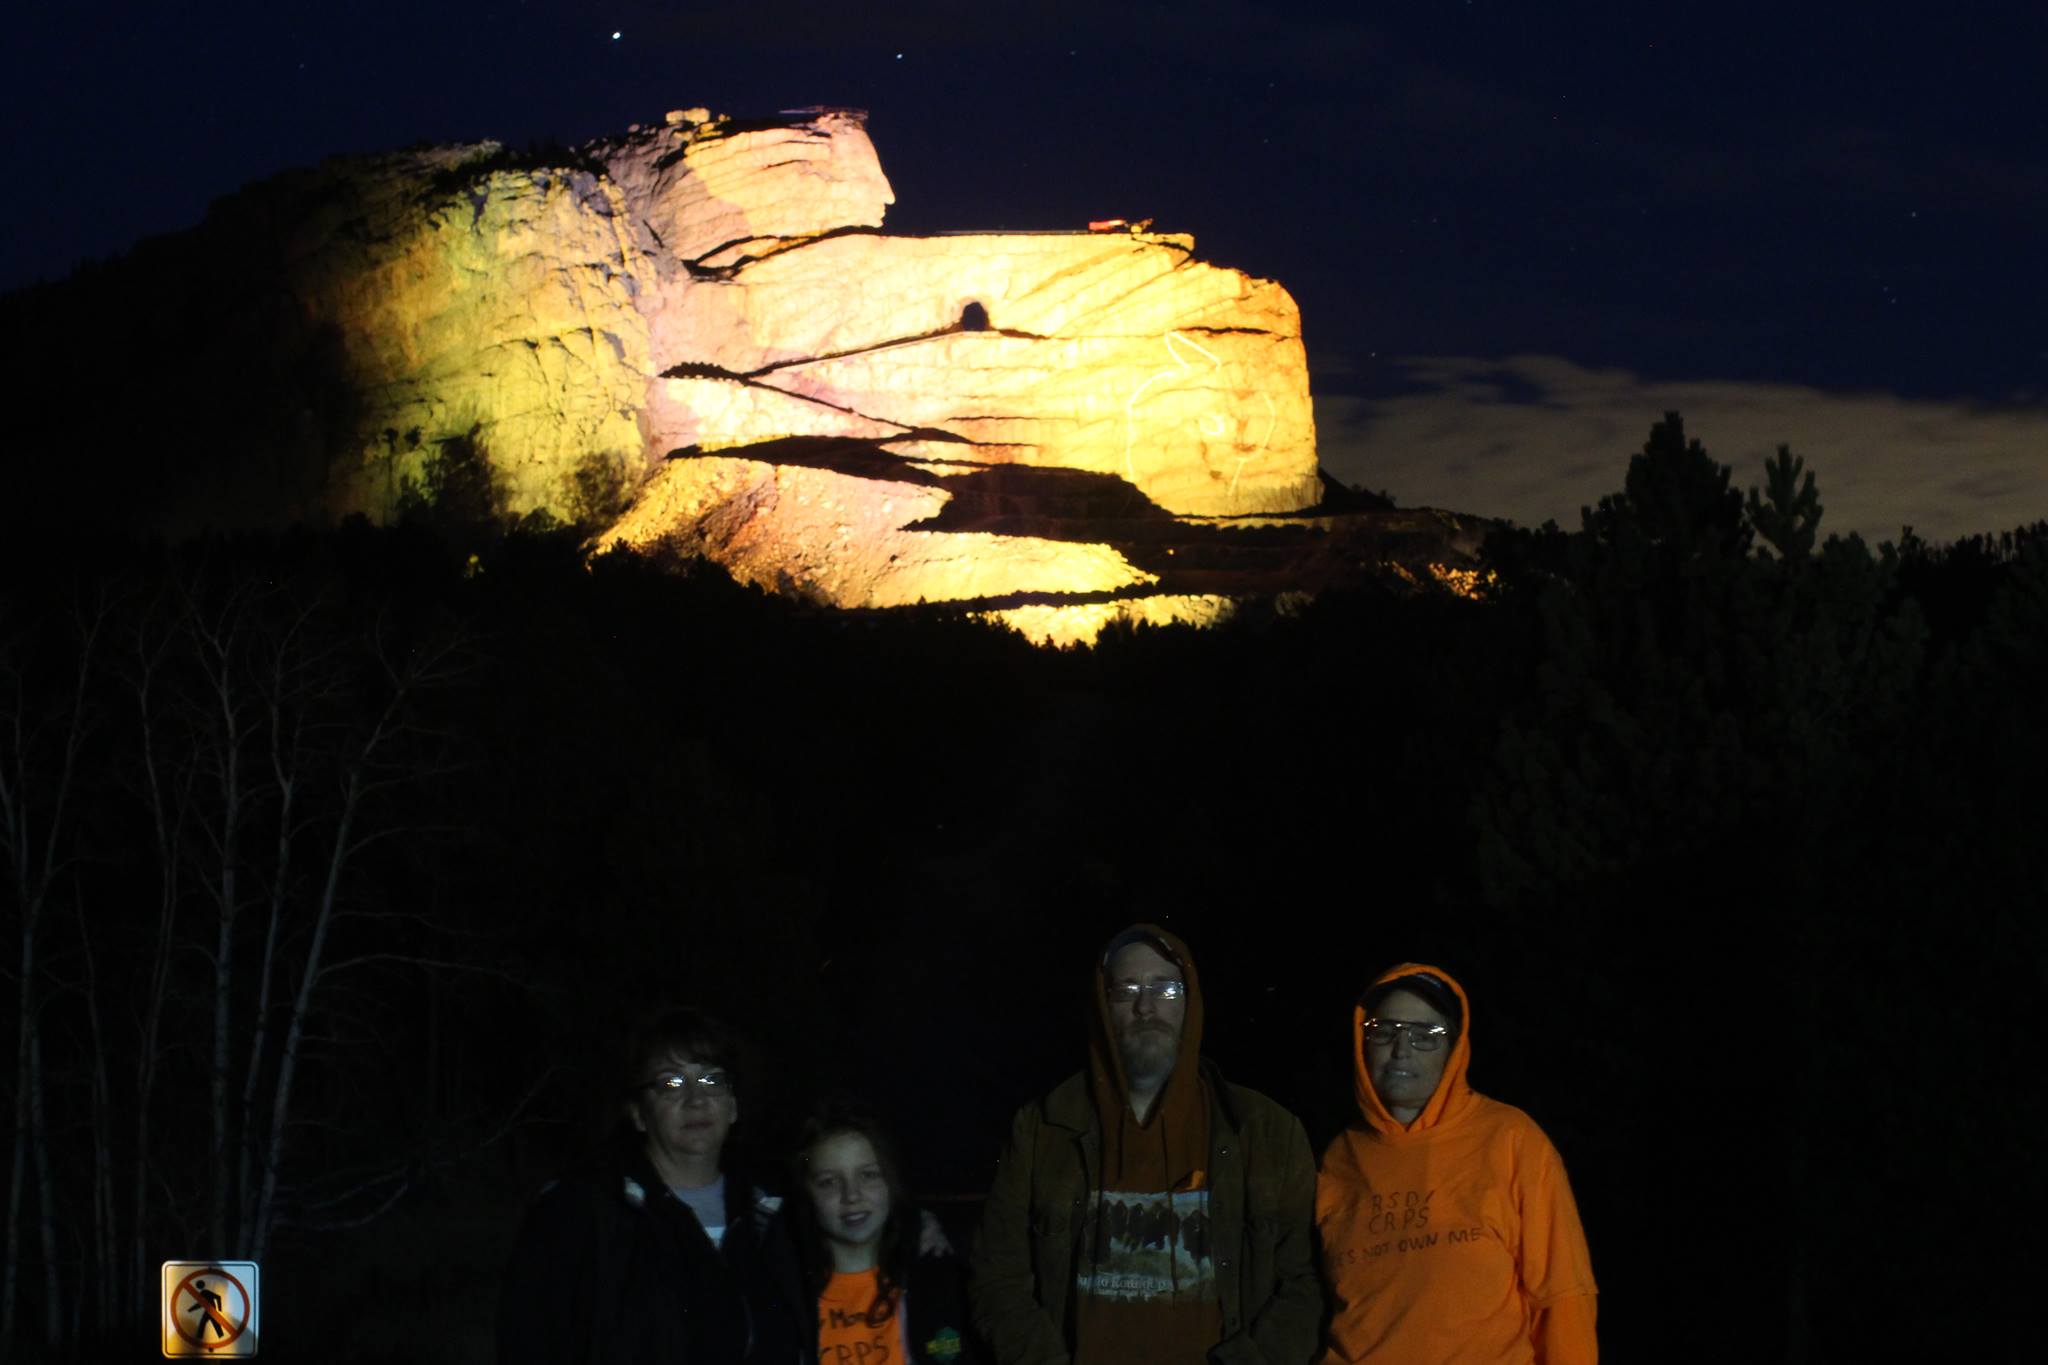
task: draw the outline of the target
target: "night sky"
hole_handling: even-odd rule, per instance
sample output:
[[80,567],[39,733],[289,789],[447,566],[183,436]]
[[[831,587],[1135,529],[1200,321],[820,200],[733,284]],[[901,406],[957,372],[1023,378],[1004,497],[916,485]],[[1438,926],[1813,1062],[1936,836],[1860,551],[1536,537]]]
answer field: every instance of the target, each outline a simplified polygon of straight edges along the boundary
[[1325,467],[1402,502],[1575,526],[1577,507],[1619,486],[1625,459],[1667,407],[1747,484],[1761,481],[1761,457],[1784,440],[1817,471],[1831,529],[1891,539],[1905,523],[1941,539],[2048,517],[2048,277],[2037,237],[2048,166],[2037,66],[2048,45],[2048,11],[2039,6],[1662,6],[1457,0],[1356,7],[1226,3],[858,4],[480,3],[468,4],[38,4],[10,19],[4,64],[11,218],[0,287],[21,286],[198,220],[208,202],[253,179],[330,155],[438,141],[579,142],[695,104],[745,117],[814,104],[861,106],[897,197],[888,229],[1059,228],[1117,215],[1195,234],[1202,257],[1280,280],[1302,305]]

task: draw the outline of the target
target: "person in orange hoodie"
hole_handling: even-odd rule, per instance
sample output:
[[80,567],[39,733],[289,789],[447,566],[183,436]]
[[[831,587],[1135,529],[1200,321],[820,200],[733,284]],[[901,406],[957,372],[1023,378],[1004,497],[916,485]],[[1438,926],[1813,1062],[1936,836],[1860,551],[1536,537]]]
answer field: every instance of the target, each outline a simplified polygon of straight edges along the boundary
[[1536,1123],[1519,1109],[1481,1096],[1467,1083],[1472,1015],[1463,987],[1435,966],[1402,963],[1378,977],[1353,1009],[1355,1088],[1362,1118],[1330,1144],[1321,1163],[1315,1200],[1320,1252],[1333,1307],[1322,1365],[1596,1365],[1595,1282],[1584,1235],[1560,1156]]

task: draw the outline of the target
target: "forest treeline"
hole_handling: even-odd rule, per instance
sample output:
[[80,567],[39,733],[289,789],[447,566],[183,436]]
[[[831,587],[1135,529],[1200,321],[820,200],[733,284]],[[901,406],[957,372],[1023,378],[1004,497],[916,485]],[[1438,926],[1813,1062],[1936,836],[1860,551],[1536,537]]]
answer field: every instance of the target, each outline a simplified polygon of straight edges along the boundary
[[[1817,480],[1789,450],[1747,491],[1669,416],[1577,530],[1507,528],[1489,541],[1482,601],[1388,586],[1327,594],[1294,614],[1252,610],[1222,629],[1113,630],[1092,650],[1050,652],[941,608],[846,614],[748,591],[699,561],[585,552],[576,530],[414,507],[403,523],[15,556],[0,590],[0,815],[12,1127],[0,1315],[15,1358],[100,1355],[153,1333],[159,1261],[200,1255],[264,1259],[268,1355],[479,1359],[499,1259],[525,1197],[606,1122],[608,1040],[648,1005],[687,999],[738,1018],[758,1040],[767,1084],[741,1136],[768,1160],[804,1097],[826,1084],[863,1089],[899,1118],[928,1193],[977,1194],[1009,1109],[1079,1062],[1087,951],[1121,922],[1162,918],[1192,943],[1210,993],[1209,1047],[1230,1073],[1296,1107],[1320,1142],[1348,1117],[1347,1007],[1374,971],[1404,957],[1442,962],[1473,987],[1474,1083],[1535,1113],[1566,1155],[1592,1240],[1609,1354],[1626,1361],[2005,1358],[2024,1300],[1989,1295],[2042,1202],[2033,1004],[2048,968],[2037,794],[2048,749],[2048,524],[1943,545],[1827,536]],[[395,1345],[341,1305],[429,1284],[444,1316]]]

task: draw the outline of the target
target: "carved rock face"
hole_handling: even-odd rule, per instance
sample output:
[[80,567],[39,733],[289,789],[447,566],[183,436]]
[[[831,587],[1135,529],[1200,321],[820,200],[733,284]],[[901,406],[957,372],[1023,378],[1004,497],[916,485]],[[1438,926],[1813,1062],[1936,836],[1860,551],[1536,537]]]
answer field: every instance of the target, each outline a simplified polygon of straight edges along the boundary
[[[957,601],[1046,639],[1086,638],[1108,621],[1219,620],[1237,601],[1352,572],[1380,551],[1346,548],[1335,522],[1286,516],[1316,506],[1322,494],[1298,309],[1280,285],[1195,260],[1192,237],[1129,230],[896,237],[877,231],[893,195],[857,112],[816,109],[748,125],[690,110],[580,150],[518,154],[489,143],[338,161],[281,177],[226,201],[195,235],[217,260],[261,260],[296,345],[317,355],[346,397],[312,468],[291,470],[292,510],[387,517],[443,456],[482,457],[503,509],[605,526],[600,543],[681,542],[747,581],[849,608]],[[626,510],[588,494],[607,480],[638,495]]]
[[1061,467],[1119,476],[1167,511],[1207,516],[1298,510],[1316,502],[1318,487],[1306,364],[1295,306],[1279,286],[1193,261],[1190,238],[1079,233],[898,238],[860,233],[829,238],[733,267],[726,278],[665,284],[651,333],[656,365],[686,375],[657,388],[648,410],[654,445],[718,450],[797,433],[866,436],[936,432],[963,438],[954,458],[979,463]]
[[742,252],[750,247],[804,239],[845,227],[878,227],[894,197],[857,111],[815,110],[768,124],[739,125],[699,110],[672,112],[663,125],[637,129],[599,149],[611,178],[624,191],[626,210],[643,251],[664,268]]

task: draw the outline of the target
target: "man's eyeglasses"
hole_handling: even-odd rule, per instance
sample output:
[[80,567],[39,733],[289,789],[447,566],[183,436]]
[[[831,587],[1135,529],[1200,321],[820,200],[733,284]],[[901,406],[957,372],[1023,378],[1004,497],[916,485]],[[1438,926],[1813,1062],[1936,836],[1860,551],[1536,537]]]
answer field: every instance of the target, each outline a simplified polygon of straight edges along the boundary
[[1390,1047],[1405,1033],[1409,1046],[1416,1051],[1437,1050],[1452,1032],[1445,1025],[1372,1018],[1364,1022],[1363,1029],[1364,1041],[1371,1046]]
[[696,1078],[673,1073],[661,1075],[643,1084],[642,1089],[653,1091],[657,1098],[680,1099],[691,1092],[709,1101],[728,1096],[732,1091],[732,1082],[728,1073],[721,1071],[710,1071]]
[[1185,994],[1186,988],[1184,983],[1179,981],[1160,981],[1151,983],[1122,982],[1108,983],[1103,990],[1110,1004],[1127,1004],[1134,1005],[1142,995],[1156,1003],[1181,1000]]

